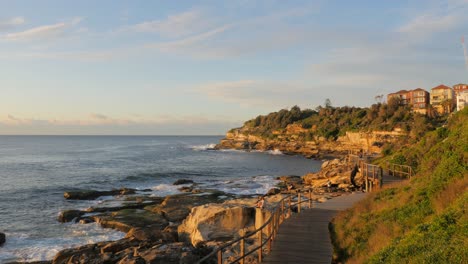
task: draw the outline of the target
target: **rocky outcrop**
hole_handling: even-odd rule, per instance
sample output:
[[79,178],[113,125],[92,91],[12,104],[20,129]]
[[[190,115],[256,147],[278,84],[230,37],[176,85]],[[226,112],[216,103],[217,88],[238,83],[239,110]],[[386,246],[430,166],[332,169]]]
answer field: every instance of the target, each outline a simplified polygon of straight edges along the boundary
[[195,183],[192,181],[194,180],[185,179],[180,179],[176,180],[173,184],[174,185],[191,184]]
[[6,235],[4,233],[0,232],[0,246],[2,246],[6,241]]
[[[325,161],[322,165],[322,167],[320,171],[316,173],[309,173],[303,176],[304,184],[312,186],[314,190],[318,191],[322,191],[339,190],[348,191],[356,189],[356,187],[362,186],[363,182],[363,179],[360,172],[356,170],[354,177],[354,185],[351,179],[352,172],[354,168],[348,164],[345,159],[332,159],[334,160]],[[331,183],[329,188],[328,183]]]
[[121,188],[123,189],[119,189],[107,191],[86,190],[74,191],[69,191],[64,193],[64,198],[66,199],[79,200],[92,200],[97,198],[101,196],[107,196],[122,195],[135,194],[137,189]]
[[58,217],[58,221],[63,223],[72,221],[75,219],[77,219],[78,221],[79,217],[80,217],[86,213],[84,211],[76,210],[65,210],[60,213]]
[[151,227],[161,229],[165,228],[169,223],[168,221],[162,214],[141,209],[127,209],[119,211],[92,216],[89,218],[91,218],[105,228],[112,228],[123,232],[127,232],[136,227]]
[[253,221],[254,217],[254,208],[252,207],[226,204],[209,204],[193,208],[190,214],[178,228],[179,238],[183,241],[190,241],[195,246],[201,242],[217,240],[225,241],[233,239],[239,230],[246,227],[248,223]]
[[305,129],[296,124],[290,124],[283,130],[279,130],[273,131],[272,136],[268,138],[257,135],[248,127],[233,129],[227,133],[225,138],[220,141],[216,148],[221,149],[256,150],[266,151],[269,150],[278,150],[286,154],[298,154],[303,155],[309,158],[318,158],[343,154],[350,152],[355,152],[364,151],[370,153],[380,153],[382,149],[383,144],[389,142],[394,142],[406,134],[400,132],[390,131],[356,132],[348,132],[344,135],[339,137],[335,140],[316,136],[312,137],[306,135],[313,134],[314,128],[309,129]]
[[52,264],[61,264],[90,263],[94,264],[115,263],[139,263],[143,264],[150,263],[186,263],[184,264],[194,263],[200,259],[200,256],[196,255],[194,248],[186,244],[178,242],[174,242],[166,244],[142,242],[132,239],[125,238],[114,242],[104,242],[82,246],[77,248],[62,250],[54,257]]

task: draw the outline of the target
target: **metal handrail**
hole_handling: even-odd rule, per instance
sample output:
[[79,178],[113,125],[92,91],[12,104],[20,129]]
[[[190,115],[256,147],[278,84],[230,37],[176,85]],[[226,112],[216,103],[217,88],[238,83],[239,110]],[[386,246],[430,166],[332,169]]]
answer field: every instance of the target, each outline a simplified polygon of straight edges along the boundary
[[[246,234],[217,248],[197,262],[197,264],[201,264],[217,255],[218,259],[218,263],[222,263],[222,251],[227,248],[258,233],[262,234],[264,228],[270,224],[275,218],[276,220],[273,224],[277,223],[270,232],[268,236],[265,240],[261,237],[261,241],[259,245],[252,249],[248,252],[240,256],[230,263],[235,263],[243,260],[247,256],[253,253],[262,248],[268,243],[272,241],[272,239],[276,234],[279,227],[284,219],[279,216],[283,215],[284,218],[284,202],[287,198],[289,201],[288,212],[290,212],[292,207],[301,204],[305,202],[309,202],[309,208],[311,205],[312,200],[310,196],[311,194],[311,190],[309,190],[309,197],[301,201],[301,191],[298,192],[298,201],[294,203],[291,203],[291,200],[294,195],[290,194],[280,200],[274,208],[273,212],[269,219],[258,228],[257,229]],[[298,213],[300,213],[300,205],[298,208]],[[261,262],[261,252],[259,257]]]

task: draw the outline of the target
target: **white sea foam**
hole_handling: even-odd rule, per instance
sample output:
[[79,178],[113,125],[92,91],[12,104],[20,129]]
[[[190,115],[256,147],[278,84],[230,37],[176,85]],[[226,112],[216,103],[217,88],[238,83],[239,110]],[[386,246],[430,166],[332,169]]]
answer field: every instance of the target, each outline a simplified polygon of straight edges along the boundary
[[67,248],[75,247],[86,244],[95,243],[101,241],[117,240],[123,238],[126,234],[110,229],[103,229],[94,223],[85,225],[79,224],[64,224],[63,226],[66,232],[63,237],[49,237],[41,238],[31,237],[24,233],[6,233],[7,241],[1,250],[0,259],[0,263],[16,261],[43,261],[52,259],[60,250]]
[[198,151],[213,150],[215,148],[216,144],[212,143],[210,144],[200,145],[196,145],[189,147],[192,149]]
[[181,192],[177,189],[180,188],[182,186],[187,186],[187,184],[181,185],[176,185],[164,183],[161,183],[151,188],[153,191],[152,196],[157,196],[159,197],[174,194],[179,193]]
[[281,150],[275,149],[274,150],[270,150],[266,152],[269,154],[274,155],[283,155],[283,152],[279,151]]
[[210,188],[217,189],[229,193],[240,195],[244,195],[265,194],[269,190],[277,185],[279,182],[274,176],[264,175],[262,176],[247,177],[237,178],[233,178],[229,180],[222,180],[214,182],[210,182],[209,184],[205,184],[205,187]]

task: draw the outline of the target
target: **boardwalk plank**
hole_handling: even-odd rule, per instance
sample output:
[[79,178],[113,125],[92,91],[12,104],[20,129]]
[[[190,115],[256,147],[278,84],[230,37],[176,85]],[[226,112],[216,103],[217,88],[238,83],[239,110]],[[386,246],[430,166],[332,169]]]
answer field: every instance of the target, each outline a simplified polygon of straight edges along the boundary
[[292,263],[296,264],[305,263],[317,264],[322,263],[327,264],[331,263],[333,251],[328,230],[328,224],[336,213],[341,210],[351,207],[356,202],[365,196],[361,192],[356,194],[344,195],[330,200],[324,203],[317,204],[316,208],[308,209],[285,220],[279,230],[277,237],[272,246],[272,250],[264,259],[262,263],[271,264],[281,263],[284,264]]

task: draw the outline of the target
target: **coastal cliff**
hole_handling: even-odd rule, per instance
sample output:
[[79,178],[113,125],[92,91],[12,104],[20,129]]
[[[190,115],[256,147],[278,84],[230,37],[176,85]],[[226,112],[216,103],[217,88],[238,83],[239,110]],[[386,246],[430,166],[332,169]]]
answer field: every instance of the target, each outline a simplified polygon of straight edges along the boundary
[[289,124],[284,131],[278,130],[273,131],[274,138],[267,138],[253,134],[251,130],[247,127],[231,129],[215,148],[220,149],[254,150],[263,151],[280,151],[286,154],[298,154],[310,158],[317,158],[330,155],[364,152],[381,154],[384,145],[393,143],[407,136],[405,132],[390,131],[352,132],[344,132],[346,134],[335,139],[329,139],[319,136],[308,138],[304,136],[310,133],[312,129],[305,129],[296,124]]
[[391,100],[385,104],[375,104],[368,108],[350,107],[346,106],[342,107],[318,107],[314,110],[308,109],[301,110],[298,106],[294,106],[290,110],[284,109],[246,121],[242,127],[231,129],[215,148],[220,149],[257,150],[262,151],[280,151],[286,154],[299,154],[311,158],[319,158],[341,154],[365,152],[371,154],[378,154],[394,147],[414,143],[428,131],[432,130],[444,120],[439,117],[430,117],[413,112],[408,107],[395,100]]

